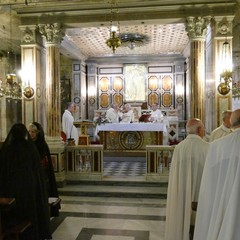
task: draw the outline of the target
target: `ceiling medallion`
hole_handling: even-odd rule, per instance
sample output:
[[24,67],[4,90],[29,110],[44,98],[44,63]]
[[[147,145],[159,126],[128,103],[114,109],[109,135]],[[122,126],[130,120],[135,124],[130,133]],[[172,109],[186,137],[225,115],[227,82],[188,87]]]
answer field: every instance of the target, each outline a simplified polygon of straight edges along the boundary
[[120,35],[122,46],[126,46],[130,48],[131,50],[135,48],[136,47],[140,47],[146,45],[148,42],[149,44],[149,37],[147,35],[136,33],[122,33]]

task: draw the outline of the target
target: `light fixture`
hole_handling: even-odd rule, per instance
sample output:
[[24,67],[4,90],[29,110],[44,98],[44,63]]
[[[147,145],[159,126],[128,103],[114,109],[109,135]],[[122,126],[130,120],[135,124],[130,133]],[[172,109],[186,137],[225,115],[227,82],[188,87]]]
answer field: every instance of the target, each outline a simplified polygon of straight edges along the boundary
[[231,90],[230,86],[230,82],[232,82],[232,70],[231,49],[230,44],[226,39],[223,44],[222,47],[222,60],[221,64],[223,68],[222,67],[222,71],[220,75],[220,82],[217,88],[218,92],[222,95],[227,95],[230,91]]
[[7,72],[5,82],[2,80],[0,80],[0,97],[4,96],[8,98],[17,99],[21,99],[22,95],[22,91],[21,86],[19,83],[19,79],[17,74],[16,73],[16,63],[17,55],[14,53],[12,43],[12,13],[11,4],[10,7],[10,11],[9,9],[10,14],[9,29],[10,27],[9,34],[9,40],[10,44],[9,49],[5,54],[5,58],[7,61]]
[[149,41],[149,37],[147,35],[136,33],[123,33],[120,35],[122,46],[126,46],[132,50],[136,47],[140,47],[146,45]]
[[[118,20],[118,11],[117,4],[115,0],[112,0],[111,3],[111,11],[110,28],[110,37],[106,42],[107,46],[111,48],[113,51],[114,54],[116,49],[117,48],[121,46],[120,29],[120,24]],[[114,19],[117,23],[117,25],[114,25],[113,23]],[[115,17],[116,14],[116,19]]]

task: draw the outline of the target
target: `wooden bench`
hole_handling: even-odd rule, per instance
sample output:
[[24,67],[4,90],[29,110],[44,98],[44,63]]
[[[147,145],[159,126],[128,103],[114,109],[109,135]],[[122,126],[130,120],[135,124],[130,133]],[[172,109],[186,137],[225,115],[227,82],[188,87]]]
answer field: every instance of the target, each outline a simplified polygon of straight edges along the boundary
[[51,208],[53,208],[61,202],[61,199],[59,198],[53,197],[49,197],[48,200],[49,209],[50,217],[52,217],[51,214]]
[[11,209],[15,206],[16,202],[14,198],[0,198],[0,240],[4,240],[5,238],[9,238],[18,240],[19,239],[19,235],[25,231],[31,224],[31,222],[30,221],[26,221],[10,227],[5,229],[2,228],[1,215],[2,212],[5,211],[3,212],[11,211]]

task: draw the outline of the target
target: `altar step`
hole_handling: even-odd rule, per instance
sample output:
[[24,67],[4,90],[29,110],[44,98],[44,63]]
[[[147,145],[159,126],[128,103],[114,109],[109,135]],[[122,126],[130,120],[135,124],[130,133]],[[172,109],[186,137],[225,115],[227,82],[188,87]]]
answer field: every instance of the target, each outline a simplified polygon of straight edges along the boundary
[[122,198],[133,198],[156,199],[166,199],[167,195],[167,182],[138,182],[116,181],[70,181],[62,188],[58,189],[60,197],[63,196],[73,196],[77,197],[81,196],[86,197],[93,197]]

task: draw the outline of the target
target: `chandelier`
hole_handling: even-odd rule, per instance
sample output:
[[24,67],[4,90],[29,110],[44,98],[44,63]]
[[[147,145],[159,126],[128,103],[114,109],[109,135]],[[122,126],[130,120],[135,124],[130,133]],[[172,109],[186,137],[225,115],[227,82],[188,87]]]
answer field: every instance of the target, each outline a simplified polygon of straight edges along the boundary
[[136,33],[123,33],[120,35],[122,46],[126,46],[132,50],[136,47],[140,47],[146,45],[149,41],[149,37],[147,35]]
[[[113,51],[114,54],[116,49],[117,48],[121,46],[120,29],[120,24],[118,20],[118,11],[117,4],[115,0],[112,0],[111,3],[111,15],[110,24],[110,28],[109,33],[110,31],[110,37],[106,42],[107,46],[111,48]],[[117,25],[114,25],[113,22],[115,20],[117,23]],[[115,16],[116,14],[116,20],[115,18],[114,20]],[[114,7],[115,5],[115,9]]]

